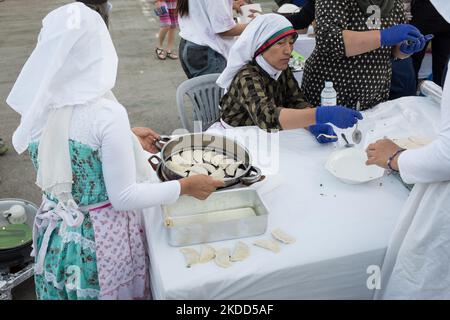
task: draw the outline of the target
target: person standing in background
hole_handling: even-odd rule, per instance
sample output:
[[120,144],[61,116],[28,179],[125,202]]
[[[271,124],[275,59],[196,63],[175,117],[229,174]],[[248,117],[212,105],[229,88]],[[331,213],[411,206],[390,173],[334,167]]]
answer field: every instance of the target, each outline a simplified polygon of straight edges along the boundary
[[109,28],[109,12],[111,8],[111,6],[108,2],[108,0],[76,0],[76,2],[81,2],[85,4],[87,6],[100,14],[102,18],[105,22],[108,28]]
[[[432,52],[432,65],[433,81],[440,86],[443,86],[443,79],[445,75],[444,70],[447,64],[450,54],[450,25],[437,11],[429,0],[411,0],[411,11],[412,17],[411,24],[418,28],[423,34],[431,33],[435,37],[431,40]],[[412,56],[416,77],[417,78],[427,48],[424,49],[416,53]]]
[[[155,50],[157,56],[159,60],[164,60],[168,57],[174,60],[178,59],[178,55],[172,52],[174,44],[175,31],[178,27],[177,1],[177,0],[157,0],[153,2],[160,13],[159,17],[160,19],[160,28],[158,36],[158,46]],[[167,46],[165,50],[163,44],[166,37],[167,34]]]
[[315,18],[315,0],[309,0],[304,3],[304,5],[301,10],[297,13],[295,13],[286,17],[291,23],[293,26],[295,30],[299,30],[307,28],[311,25]]
[[216,73],[220,73],[225,69],[230,48],[235,43],[235,37],[241,34],[247,25],[236,23],[233,18],[233,10],[236,4],[234,0],[178,0],[177,8],[179,17],[180,31],[180,35],[181,39],[179,49],[180,59],[183,70],[189,79],[195,77],[202,75]]
[[[406,96],[411,96],[416,95],[417,87],[417,81],[414,72],[413,61],[411,57],[408,57],[404,59],[391,59],[392,65],[392,74],[390,90],[389,95],[389,100],[391,100]],[[411,0],[403,0],[403,3],[405,11],[406,22],[410,24],[411,16]]]
[[370,108],[388,99],[392,72],[391,57],[403,59],[415,52],[422,50],[429,38],[424,36],[412,25],[404,24],[405,20],[404,8],[402,0],[385,0],[379,1],[381,21],[376,21],[369,12],[371,4],[367,1],[359,0],[316,0],[315,8],[317,25],[316,34],[316,46],[312,54],[306,61],[302,83],[302,89],[309,103],[313,105],[319,105],[321,92],[325,81],[332,81],[338,93],[338,104],[349,107],[356,106],[359,102],[362,110]]

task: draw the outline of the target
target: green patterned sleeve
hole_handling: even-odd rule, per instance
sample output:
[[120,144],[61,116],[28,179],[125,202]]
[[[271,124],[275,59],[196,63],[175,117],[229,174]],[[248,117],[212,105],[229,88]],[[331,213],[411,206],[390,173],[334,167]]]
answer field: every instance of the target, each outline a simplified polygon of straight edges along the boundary
[[282,130],[279,121],[279,114],[283,107],[276,106],[274,99],[269,99],[264,90],[264,81],[261,76],[254,73],[250,74],[244,75],[237,80],[237,91],[241,93],[238,98],[241,104],[247,111],[254,124],[265,130],[276,129]]

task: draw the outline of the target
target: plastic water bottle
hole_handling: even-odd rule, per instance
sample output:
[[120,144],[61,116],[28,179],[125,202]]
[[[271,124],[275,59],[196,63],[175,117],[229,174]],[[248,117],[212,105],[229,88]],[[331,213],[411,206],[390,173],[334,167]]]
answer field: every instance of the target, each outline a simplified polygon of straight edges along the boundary
[[325,86],[321,93],[321,105],[324,106],[336,106],[337,104],[337,93],[333,87],[333,82],[327,81],[325,81]]

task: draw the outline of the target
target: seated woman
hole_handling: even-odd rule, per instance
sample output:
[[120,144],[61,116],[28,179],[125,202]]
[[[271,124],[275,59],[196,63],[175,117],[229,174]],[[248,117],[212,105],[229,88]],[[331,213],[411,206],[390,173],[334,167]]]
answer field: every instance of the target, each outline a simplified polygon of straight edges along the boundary
[[319,134],[335,135],[333,128],[326,123],[332,123],[338,127],[343,128],[352,127],[362,116],[359,112],[339,106],[332,106],[313,108],[305,99],[288,65],[289,61],[297,35],[291,24],[285,17],[275,14],[266,14],[256,18],[251,22],[231,49],[227,67],[218,79],[216,83],[227,91],[221,101],[221,122],[223,126],[251,126],[256,125],[265,130],[280,129],[309,128],[320,142],[335,142],[337,138],[327,138]]

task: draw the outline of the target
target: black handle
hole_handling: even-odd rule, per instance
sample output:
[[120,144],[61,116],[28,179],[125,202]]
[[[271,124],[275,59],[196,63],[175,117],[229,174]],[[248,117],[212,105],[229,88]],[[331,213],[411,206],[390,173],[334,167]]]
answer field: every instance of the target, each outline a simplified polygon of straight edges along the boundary
[[[155,172],[157,172],[158,165],[161,163],[161,159],[156,155],[152,155],[148,160],[148,161],[152,167]],[[156,159],[157,161],[157,163],[154,163],[153,160]]]
[[162,151],[162,149],[166,143],[172,139],[172,137],[170,136],[160,136],[160,139],[155,141],[154,144],[156,148],[160,151]]

